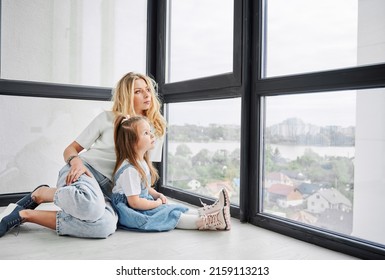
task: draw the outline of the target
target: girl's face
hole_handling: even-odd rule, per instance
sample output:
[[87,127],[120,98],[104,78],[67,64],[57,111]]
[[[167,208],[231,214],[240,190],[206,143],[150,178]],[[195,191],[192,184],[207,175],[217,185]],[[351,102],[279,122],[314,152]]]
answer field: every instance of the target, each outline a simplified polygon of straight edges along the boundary
[[145,111],[146,111],[150,108],[152,99],[151,95],[150,90],[145,81],[146,80],[140,79],[136,79],[134,82],[134,108],[136,113],[141,115],[145,115]]
[[144,120],[142,120],[138,123],[137,130],[138,136],[137,149],[143,154],[149,150],[154,148],[155,143],[155,139],[154,135],[151,131],[151,130],[150,126],[148,122]]

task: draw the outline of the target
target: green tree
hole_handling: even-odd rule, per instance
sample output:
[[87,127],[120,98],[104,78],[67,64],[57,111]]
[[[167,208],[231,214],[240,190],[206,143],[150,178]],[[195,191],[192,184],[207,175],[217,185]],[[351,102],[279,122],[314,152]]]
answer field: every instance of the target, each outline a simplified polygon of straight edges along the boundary
[[208,149],[201,149],[196,155],[192,157],[192,165],[194,166],[198,165],[199,166],[206,166],[210,164],[211,162],[211,157],[210,153]]
[[177,156],[185,157],[189,157],[192,153],[192,152],[188,145],[184,144],[181,144],[177,146],[175,154]]

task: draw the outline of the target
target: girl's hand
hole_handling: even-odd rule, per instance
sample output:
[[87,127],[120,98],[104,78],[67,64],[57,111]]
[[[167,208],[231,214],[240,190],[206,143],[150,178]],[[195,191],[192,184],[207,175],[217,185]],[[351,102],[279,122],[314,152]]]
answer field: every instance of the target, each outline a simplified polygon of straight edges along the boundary
[[167,199],[163,194],[158,192],[153,188],[149,188],[149,194],[155,199],[153,200],[157,200],[160,199],[162,202],[162,204],[166,204],[167,203]]
[[90,177],[93,177],[91,172],[85,167],[82,161],[79,157],[78,157],[71,159],[71,167],[69,172],[67,175],[66,180],[66,184],[69,185],[78,180],[81,175],[84,174],[85,174]]
[[167,204],[167,198],[162,194],[161,193],[158,199],[160,199],[162,202],[162,204]]
[[159,198],[155,201],[158,202],[158,206],[161,206],[163,203],[161,199],[162,198]]

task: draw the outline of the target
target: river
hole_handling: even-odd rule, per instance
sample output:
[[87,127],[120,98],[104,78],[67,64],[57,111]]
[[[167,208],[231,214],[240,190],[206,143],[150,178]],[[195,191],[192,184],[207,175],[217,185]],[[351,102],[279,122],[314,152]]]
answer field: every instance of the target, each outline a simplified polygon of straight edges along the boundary
[[[331,156],[354,157],[355,153],[355,147],[341,147],[319,146],[307,146],[279,145],[271,145],[272,149],[278,148],[280,153],[282,157],[290,160],[294,160],[298,157],[303,155],[306,149],[310,149],[321,156]],[[169,142],[168,149],[170,153],[175,154],[176,149],[178,145],[182,144],[186,144],[190,149],[193,155],[197,154],[201,149],[206,149],[212,152],[223,149],[231,152],[240,147],[240,142],[228,142],[224,141],[222,142],[209,142],[205,143],[189,142],[184,143],[174,142]]]

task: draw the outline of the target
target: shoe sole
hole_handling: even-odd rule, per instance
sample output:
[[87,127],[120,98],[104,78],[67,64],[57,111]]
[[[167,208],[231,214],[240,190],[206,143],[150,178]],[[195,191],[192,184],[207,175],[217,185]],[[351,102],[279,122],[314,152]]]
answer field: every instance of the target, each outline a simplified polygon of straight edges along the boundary
[[222,192],[224,196],[224,207],[229,205],[230,203],[230,201],[228,193],[226,190],[227,189],[222,189]]
[[12,213],[12,212],[18,205],[14,203],[10,203],[12,204],[9,204],[5,210],[0,214],[0,221],[2,221],[2,219],[6,216],[7,216]]
[[225,189],[223,189],[222,192],[224,196],[224,202],[223,213],[226,225],[225,230],[230,230],[231,228],[231,222],[230,217],[231,219],[230,210],[230,201],[227,190]]
[[[201,208],[198,208],[199,214],[202,215],[206,215],[214,213],[221,210],[224,207],[228,206],[230,203],[228,192],[223,188],[221,191],[222,195],[223,193],[224,200],[223,205],[222,207],[218,207],[217,203],[218,204],[220,199],[217,199],[214,203],[214,204],[209,205],[205,205],[203,208],[207,207],[206,210],[202,210]],[[202,201],[201,203],[203,204]]]

